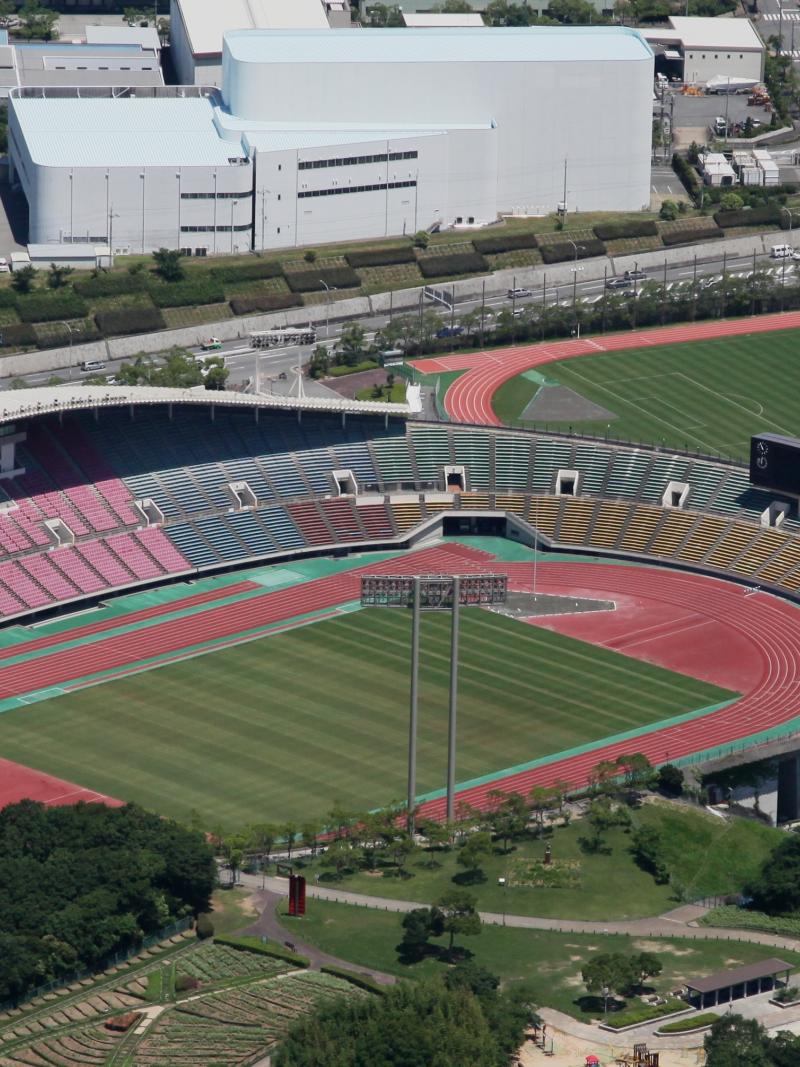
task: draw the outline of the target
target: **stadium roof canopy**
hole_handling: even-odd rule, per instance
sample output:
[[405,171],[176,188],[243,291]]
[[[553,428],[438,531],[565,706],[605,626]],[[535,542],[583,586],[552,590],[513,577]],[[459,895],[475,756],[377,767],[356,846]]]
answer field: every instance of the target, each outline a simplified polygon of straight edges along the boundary
[[0,424],[41,415],[63,412],[135,405],[191,404],[212,407],[230,407],[335,414],[409,416],[411,408],[406,404],[311,397],[304,398],[247,394],[234,392],[135,386],[91,386],[78,383],[74,385],[36,388],[4,391],[0,397]]

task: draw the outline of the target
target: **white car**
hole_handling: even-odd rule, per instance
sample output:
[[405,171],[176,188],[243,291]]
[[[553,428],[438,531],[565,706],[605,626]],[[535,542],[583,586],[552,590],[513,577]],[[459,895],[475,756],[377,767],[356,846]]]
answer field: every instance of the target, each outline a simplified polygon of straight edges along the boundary
[[7,261],[4,257],[0,257],[0,273],[6,273],[10,271],[9,265]]

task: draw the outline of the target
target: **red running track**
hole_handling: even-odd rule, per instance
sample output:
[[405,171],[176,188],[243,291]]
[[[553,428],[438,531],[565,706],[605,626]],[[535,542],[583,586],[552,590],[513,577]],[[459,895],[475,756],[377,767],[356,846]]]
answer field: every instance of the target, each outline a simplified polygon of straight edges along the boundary
[[448,414],[455,421],[498,426],[502,424],[493,411],[492,398],[497,389],[507,380],[527,370],[546,363],[584,355],[638,348],[759,333],[800,327],[800,312],[787,312],[770,315],[665,327],[639,332],[633,331],[572,340],[438,357],[416,361],[414,366],[423,373],[439,373],[456,370],[466,370],[447,390],[444,400]]
[[[623,612],[616,621],[607,613],[540,620],[539,625],[547,625],[690,674],[694,674],[743,693],[741,699],[727,707],[699,718],[560,760],[538,768],[513,773],[459,792],[459,799],[484,808],[491,789],[526,792],[536,785],[550,786],[558,779],[577,785],[585,783],[597,762],[627,753],[644,752],[654,765],[721,746],[785,723],[800,713],[800,611],[787,602],[763,592],[747,596],[741,586],[707,577],[640,567],[577,563],[553,563],[539,568],[537,590],[557,594],[569,593],[623,601]],[[505,564],[514,588],[532,588],[530,564]],[[423,804],[424,815],[444,817],[444,797]],[[531,751],[528,759],[537,759],[537,752]]]

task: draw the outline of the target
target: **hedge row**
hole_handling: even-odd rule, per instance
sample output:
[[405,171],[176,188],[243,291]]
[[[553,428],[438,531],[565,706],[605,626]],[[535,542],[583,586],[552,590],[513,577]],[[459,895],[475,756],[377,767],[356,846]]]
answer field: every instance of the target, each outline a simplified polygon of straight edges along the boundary
[[37,337],[34,328],[29,324],[12,324],[10,325],[0,326],[0,333],[1,343],[3,347],[28,347],[37,345]]
[[713,1025],[718,1020],[719,1016],[716,1012],[707,1012],[693,1016],[689,1016],[664,1025],[659,1027],[657,1032],[661,1034],[679,1033]]
[[655,1019],[687,1009],[687,1005],[683,1000],[671,999],[661,1006],[639,1004],[638,1006],[613,1015],[609,1016],[606,1024],[609,1028],[620,1029]]
[[341,267],[318,270],[302,271],[285,274],[285,278],[290,289],[293,293],[301,293],[323,291],[326,287],[333,289],[360,288],[361,280],[358,274],[349,267]]
[[488,271],[488,263],[479,252],[444,255],[427,256],[419,260],[419,268],[422,274],[426,278],[482,272]]
[[379,994],[384,994],[387,987],[382,985],[370,976],[361,974],[350,970],[333,965],[322,965],[320,968],[321,973],[331,975],[344,980],[360,988]]
[[410,263],[416,262],[413,250],[410,246],[404,247],[365,249],[347,253],[345,257],[351,268],[386,266],[390,265]]
[[777,205],[768,204],[759,207],[728,211],[717,211],[713,217],[717,225],[722,228],[741,227],[769,224],[779,224],[782,212]]
[[596,225],[593,229],[595,236],[602,241],[657,236],[659,231],[654,220],[639,221],[631,220]]
[[0,289],[0,308],[16,308],[18,296],[16,292],[12,289]]
[[541,252],[544,263],[549,264],[563,262],[577,258],[581,259],[604,255],[606,251],[604,243],[597,239],[588,239],[579,243],[575,246],[571,243],[564,242],[542,245]]
[[800,937],[800,915],[774,916],[761,912],[738,907],[734,905],[722,905],[708,911],[700,920],[700,924],[705,926],[724,927],[755,930],[779,934],[785,934],[795,937]]
[[377,361],[373,360],[366,360],[354,366],[342,365],[333,366],[327,372],[329,377],[338,377],[369,370],[376,369],[379,365]]
[[69,288],[64,288],[59,290],[35,292],[18,296],[16,300],[17,311],[24,322],[44,322],[85,317],[88,313],[88,306],[80,296]]
[[98,312],[95,317],[98,328],[104,335],[123,335],[157,331],[165,329],[166,325],[160,310],[156,308],[148,308],[144,307],[108,310]]
[[677,230],[661,234],[663,244],[667,247],[682,244],[699,242],[711,239],[721,238],[725,235],[717,226],[709,224],[707,227],[681,230]]
[[86,278],[75,279],[72,284],[75,291],[82,296],[88,297],[109,296],[127,294],[143,291],[147,285],[147,275],[142,271],[136,274],[124,273],[109,273],[101,272]]
[[683,157],[674,152],[672,159],[672,167],[691,197],[695,200],[699,195],[699,180],[697,172],[691,164]]
[[230,300],[230,305],[235,315],[243,315],[255,312],[265,312],[300,306],[302,306],[302,299],[298,294],[290,293],[269,293],[256,296],[235,297]]
[[263,942],[254,936],[236,937],[225,935],[219,935],[214,938],[215,944],[221,944],[242,951],[248,951],[272,957],[297,966],[301,968],[306,968],[310,966],[310,960],[306,957],[293,952],[274,942]]
[[222,283],[214,278],[208,277],[196,276],[190,280],[171,283],[151,283],[148,287],[148,292],[156,306],[169,308],[176,307],[202,305],[225,302],[226,297]]
[[241,265],[230,265],[212,268],[210,272],[211,276],[219,282],[228,284],[253,280],[275,278],[283,276],[283,269],[280,263],[273,261],[266,261],[258,259]]
[[472,243],[478,253],[485,254],[497,254],[524,249],[538,248],[537,236],[532,233],[524,234],[498,233],[483,237],[474,237]]

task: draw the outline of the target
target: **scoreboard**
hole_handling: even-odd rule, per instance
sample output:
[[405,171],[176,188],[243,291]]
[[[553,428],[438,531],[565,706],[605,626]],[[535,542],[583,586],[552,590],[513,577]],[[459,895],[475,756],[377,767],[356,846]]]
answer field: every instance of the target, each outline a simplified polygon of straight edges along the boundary
[[750,481],[755,486],[800,496],[800,439],[768,433],[763,433],[751,438],[750,465]]

